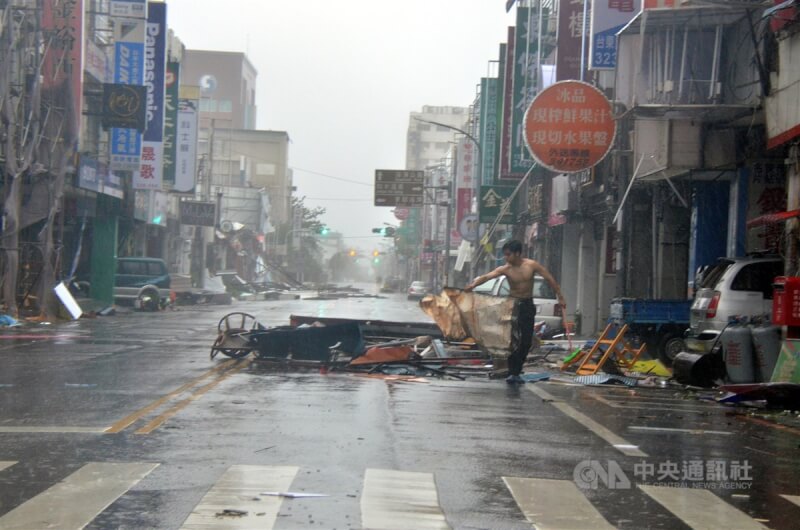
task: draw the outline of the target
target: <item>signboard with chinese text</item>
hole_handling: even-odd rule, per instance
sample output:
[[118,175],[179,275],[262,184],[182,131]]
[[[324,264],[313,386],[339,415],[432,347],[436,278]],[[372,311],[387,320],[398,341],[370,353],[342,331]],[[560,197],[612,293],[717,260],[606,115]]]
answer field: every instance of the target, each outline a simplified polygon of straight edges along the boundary
[[180,98],[179,103],[179,108],[177,122],[175,183],[172,191],[182,193],[190,193],[194,191],[196,184],[197,151],[198,131],[198,112],[199,100]]
[[507,51],[507,43],[501,43],[499,49],[497,87],[497,105],[495,111],[495,120],[496,124],[495,135],[495,142],[491,149],[493,150],[494,162],[491,175],[488,181],[485,176],[482,185],[490,185],[499,182],[501,172],[501,168],[503,133],[503,123],[505,96],[505,66]]
[[164,175],[163,179],[166,187],[173,188],[176,180],[176,161],[177,147],[176,142],[178,113],[179,111],[179,90],[180,64],[176,62],[168,62],[165,81],[165,106],[164,129]]
[[[145,37],[145,19],[120,19],[115,25],[114,64],[113,75],[113,82],[117,84],[140,86],[144,85]],[[115,128],[111,131],[110,154],[110,166],[112,170],[131,171],[137,171],[141,163],[141,152],[142,134],[133,129],[121,128]]]
[[[584,21],[584,0],[559,0],[556,69],[556,81],[581,79],[581,49],[582,39],[585,30],[587,49],[589,38],[589,20]],[[591,3],[588,10],[590,14]]]
[[[784,212],[787,207],[786,176],[786,166],[782,163],[757,162],[752,165],[747,183],[749,202],[747,212],[747,219],[753,219],[766,214]],[[767,251],[772,251],[776,252],[780,249],[785,228],[784,223],[774,223],[747,230],[746,252]]]
[[608,154],[614,142],[616,131],[616,122],[614,118],[611,104],[604,94],[591,85],[577,81],[564,81],[555,84],[541,92],[531,104],[525,116],[525,138],[532,155],[544,167],[558,173],[576,173],[595,166]]
[[146,14],[147,4],[146,0],[111,0],[110,5],[110,14],[112,17],[135,18],[145,18]]
[[161,190],[163,181],[164,148],[163,141],[164,135],[166,56],[166,41],[167,27],[166,23],[167,7],[165,3],[149,2],[146,30],[145,54],[147,58],[145,65],[145,85],[147,89],[147,127],[143,135],[141,162],[140,170],[134,174],[133,188],[138,189]]
[[183,225],[191,225],[211,227],[216,226],[216,204],[213,202],[187,201],[181,201],[179,205],[180,211],[180,223]]
[[534,164],[525,146],[523,131],[524,114],[537,92],[539,77],[537,65],[538,35],[539,22],[538,10],[525,7],[517,7],[517,13],[516,42],[514,48],[515,52],[511,122],[511,138],[509,174],[505,178],[522,178],[528,170]]
[[[481,186],[481,190],[479,200],[479,219],[480,223],[494,223],[504,206],[515,190],[514,186]],[[500,224],[512,224],[514,220],[513,208],[509,208],[504,217],[500,220]]]
[[502,108],[500,132],[499,163],[498,176],[500,180],[516,177],[510,177],[510,169],[512,134],[513,95],[514,93],[513,83],[515,48],[515,39],[516,31],[514,27],[508,27],[508,42],[506,46],[506,55],[504,61],[504,75],[503,92],[501,97],[502,101]]
[[51,105],[50,99],[58,97],[59,93],[67,92],[71,101],[71,108],[67,110],[71,115],[65,123],[72,128],[70,135],[77,143],[83,108],[84,36],[84,0],[61,1],[57,0],[44,0],[42,3],[41,26],[46,35],[53,35],[46,47],[41,73],[43,93],[43,98]]
[[483,156],[482,159],[482,184],[491,184],[494,177],[494,172],[496,165],[496,154],[495,147],[497,139],[498,122],[497,117],[498,83],[498,78],[484,78],[481,80],[480,119],[480,139]]
[[375,185],[374,206],[391,206],[418,207],[423,205],[424,200],[424,171],[397,170],[375,170]]
[[593,0],[591,12],[591,25],[590,68],[594,70],[607,69],[612,70],[616,67],[617,55],[617,39],[616,34],[635,16],[641,11],[641,0]]

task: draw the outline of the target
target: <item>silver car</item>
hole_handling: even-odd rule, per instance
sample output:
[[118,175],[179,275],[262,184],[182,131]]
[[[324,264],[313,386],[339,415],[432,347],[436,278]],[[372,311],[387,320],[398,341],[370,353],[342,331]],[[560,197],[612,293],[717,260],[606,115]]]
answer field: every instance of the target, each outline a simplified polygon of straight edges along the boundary
[[723,258],[715,265],[709,268],[698,277],[695,298],[690,310],[690,327],[686,342],[689,348],[696,351],[708,351],[731,317],[755,317],[772,315],[773,284],[775,277],[783,275],[784,268],[783,261],[779,258]]

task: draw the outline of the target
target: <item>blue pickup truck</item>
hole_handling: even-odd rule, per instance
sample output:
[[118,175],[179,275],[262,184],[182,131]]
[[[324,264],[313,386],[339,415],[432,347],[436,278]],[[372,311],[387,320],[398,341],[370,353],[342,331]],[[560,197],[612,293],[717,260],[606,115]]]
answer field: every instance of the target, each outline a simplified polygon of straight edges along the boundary
[[653,355],[657,354],[660,359],[667,365],[671,365],[676,355],[686,348],[684,336],[690,322],[690,307],[693,300],[666,300],[623,298],[617,298],[612,300],[610,307],[610,321],[619,324],[627,324],[630,330],[647,343],[649,352]]

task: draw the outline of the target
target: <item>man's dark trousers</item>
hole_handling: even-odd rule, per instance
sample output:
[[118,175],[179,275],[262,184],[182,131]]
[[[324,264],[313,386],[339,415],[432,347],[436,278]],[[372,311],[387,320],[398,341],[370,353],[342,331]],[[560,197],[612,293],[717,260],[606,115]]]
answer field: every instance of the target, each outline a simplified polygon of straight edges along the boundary
[[515,299],[512,312],[512,321],[510,355],[508,360],[509,374],[518,376],[521,372],[529,351],[531,347],[533,339],[536,309],[532,298]]

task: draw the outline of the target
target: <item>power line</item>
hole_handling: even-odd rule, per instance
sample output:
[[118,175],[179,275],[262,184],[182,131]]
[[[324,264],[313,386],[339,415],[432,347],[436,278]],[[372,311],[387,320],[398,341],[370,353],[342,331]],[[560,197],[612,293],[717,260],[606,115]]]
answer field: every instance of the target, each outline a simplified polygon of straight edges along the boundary
[[335,180],[366,186],[370,187],[374,187],[374,184],[370,183],[366,183],[359,181],[344,178],[331,175],[310,170],[296,167],[292,167],[293,170],[307,173]]

